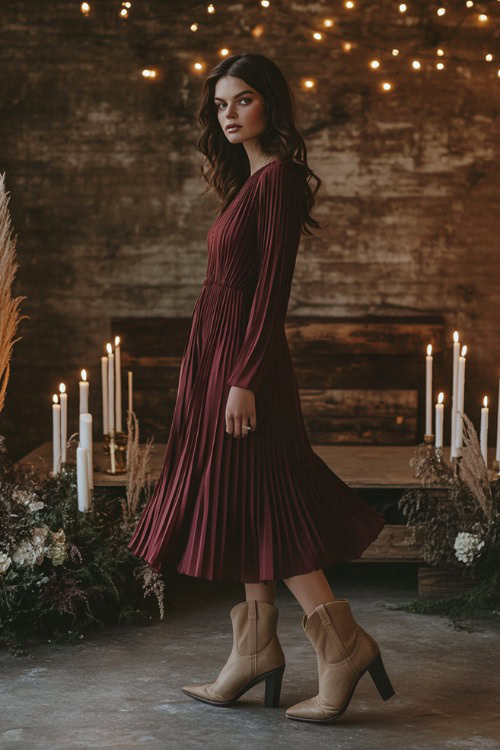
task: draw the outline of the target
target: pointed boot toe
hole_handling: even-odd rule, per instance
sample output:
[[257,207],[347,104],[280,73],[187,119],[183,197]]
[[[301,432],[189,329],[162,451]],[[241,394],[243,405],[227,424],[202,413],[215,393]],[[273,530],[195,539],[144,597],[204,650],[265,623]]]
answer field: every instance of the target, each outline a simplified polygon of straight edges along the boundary
[[227,705],[228,702],[224,700],[223,696],[220,695],[215,692],[212,687],[212,683],[207,683],[205,684],[190,684],[181,688],[185,694],[196,699],[213,704],[218,704]]

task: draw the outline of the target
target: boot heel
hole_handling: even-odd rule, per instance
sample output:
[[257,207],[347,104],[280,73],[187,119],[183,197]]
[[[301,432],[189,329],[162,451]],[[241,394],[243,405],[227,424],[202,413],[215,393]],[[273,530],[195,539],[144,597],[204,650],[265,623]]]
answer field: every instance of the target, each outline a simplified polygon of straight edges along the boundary
[[264,703],[265,707],[278,707],[279,705],[282,680],[285,667],[283,666],[269,675],[265,680],[265,690]]
[[395,692],[383,664],[380,651],[379,652],[368,668],[368,670],[378,690],[380,695],[384,701],[390,698]]

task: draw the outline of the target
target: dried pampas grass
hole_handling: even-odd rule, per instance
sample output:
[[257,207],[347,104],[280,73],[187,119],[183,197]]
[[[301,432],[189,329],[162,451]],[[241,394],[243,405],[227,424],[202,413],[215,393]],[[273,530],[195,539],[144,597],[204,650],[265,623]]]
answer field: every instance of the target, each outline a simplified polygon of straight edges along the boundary
[[0,413],[5,405],[5,398],[10,372],[10,364],[13,346],[21,337],[14,339],[19,322],[28,316],[19,314],[19,303],[27,297],[12,298],[11,291],[15,275],[19,267],[15,260],[16,252],[15,248],[16,240],[12,235],[11,221],[8,209],[9,199],[5,190],[5,173],[0,175]]
[[131,524],[136,518],[138,506],[142,490],[146,493],[146,502],[149,501],[151,489],[149,461],[150,461],[153,439],[148,440],[142,448],[139,442],[139,423],[133,410],[128,416],[127,425],[128,430],[127,453],[127,473],[126,500],[122,502],[123,518],[126,525]]
[[481,451],[480,444],[474,427],[470,419],[463,412],[463,439],[462,456],[460,462],[460,477],[467,486],[473,499],[477,503],[489,522],[494,520],[493,499],[488,473]]

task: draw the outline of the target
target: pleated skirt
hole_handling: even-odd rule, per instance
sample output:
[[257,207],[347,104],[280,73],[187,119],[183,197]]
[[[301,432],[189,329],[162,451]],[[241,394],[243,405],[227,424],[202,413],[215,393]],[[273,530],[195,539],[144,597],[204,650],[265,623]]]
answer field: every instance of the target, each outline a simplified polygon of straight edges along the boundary
[[245,438],[235,438],[226,431],[225,409],[230,387],[226,382],[244,337],[250,301],[244,290],[212,281],[204,283],[192,314],[190,331],[182,358],[176,402],[161,475],[128,543],[129,550],[159,573],[163,564],[173,564],[179,573],[207,580],[234,580],[246,583],[276,580],[306,573],[334,564],[355,559],[375,540],[385,523],[384,517],[368,505],[313,451],[304,424],[296,378],[284,329],[263,384],[255,394],[257,429]]

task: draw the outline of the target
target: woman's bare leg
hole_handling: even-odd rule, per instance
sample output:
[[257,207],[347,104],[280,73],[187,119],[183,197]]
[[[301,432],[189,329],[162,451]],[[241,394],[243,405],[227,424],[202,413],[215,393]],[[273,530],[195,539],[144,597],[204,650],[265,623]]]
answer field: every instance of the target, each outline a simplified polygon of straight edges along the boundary
[[336,599],[322,569],[319,569],[313,572],[282,579],[300,604],[307,616],[310,616],[316,607],[320,604],[325,604]]
[[264,601],[274,605],[275,601],[276,587],[276,581],[271,581],[268,583],[246,583],[245,586],[246,601],[253,600]]

